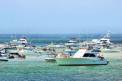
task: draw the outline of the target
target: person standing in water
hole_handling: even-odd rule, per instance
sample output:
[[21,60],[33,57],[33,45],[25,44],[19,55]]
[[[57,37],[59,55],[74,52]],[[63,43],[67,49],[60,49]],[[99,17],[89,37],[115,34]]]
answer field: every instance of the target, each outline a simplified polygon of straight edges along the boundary
[[24,51],[24,49],[20,48],[18,49],[19,57],[21,58],[25,58]]

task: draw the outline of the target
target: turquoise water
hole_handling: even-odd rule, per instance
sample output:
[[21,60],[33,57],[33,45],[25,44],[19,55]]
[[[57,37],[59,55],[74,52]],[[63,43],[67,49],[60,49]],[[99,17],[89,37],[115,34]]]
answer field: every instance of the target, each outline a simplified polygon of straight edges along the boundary
[[[57,64],[55,63],[48,63],[40,61],[16,61],[0,62],[0,81],[122,81],[122,59],[111,59],[109,64],[108,65],[96,66],[57,66]],[[26,35],[27,38],[29,38],[29,42],[30,41],[35,45],[47,44],[52,42],[52,41],[56,43],[62,43],[67,41],[73,35],[68,36],[62,35],[50,35],[52,36],[44,35]],[[12,35],[0,35],[0,41],[1,43],[8,42],[14,38],[9,37]],[[117,43],[122,41],[122,35],[113,35],[112,37],[112,41],[117,42]],[[81,40],[96,38],[97,38],[101,35],[96,35],[92,37],[87,35],[87,36],[82,35],[80,36]],[[17,35],[17,38],[21,37],[23,35]]]
[[17,62],[17,61],[0,62],[0,81],[122,81],[122,60],[117,59],[115,60],[111,60],[111,61],[108,65],[96,66],[57,66],[57,64],[55,63],[49,63],[38,61],[21,61]]

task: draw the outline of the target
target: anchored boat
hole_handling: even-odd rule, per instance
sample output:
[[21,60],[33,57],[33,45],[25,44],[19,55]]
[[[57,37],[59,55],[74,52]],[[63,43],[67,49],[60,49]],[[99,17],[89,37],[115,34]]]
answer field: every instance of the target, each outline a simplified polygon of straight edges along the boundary
[[57,64],[63,66],[71,66],[86,65],[107,65],[108,63],[108,62],[102,55],[97,52],[86,52],[86,49],[80,49],[71,57],[63,55],[60,54],[56,59]]
[[4,48],[2,49],[0,49],[0,61],[8,61],[8,56],[7,58],[8,54],[8,52],[7,54]]
[[8,61],[8,58],[6,57],[0,57],[0,61]]

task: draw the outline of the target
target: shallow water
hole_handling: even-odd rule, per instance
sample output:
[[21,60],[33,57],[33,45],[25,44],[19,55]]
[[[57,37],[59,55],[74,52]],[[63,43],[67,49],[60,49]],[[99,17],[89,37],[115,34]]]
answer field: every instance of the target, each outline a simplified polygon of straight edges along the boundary
[[0,81],[122,81],[122,59],[114,59],[113,61],[112,59],[108,65],[94,66],[57,66],[57,64],[55,63],[49,63],[38,61],[16,61],[0,62]]
[[[106,58],[110,60],[110,62],[108,65],[94,66],[57,66],[57,64],[55,63],[50,63],[42,62],[42,60],[37,60],[41,58],[39,58],[36,60],[32,61],[28,60],[24,61],[22,60],[16,61],[0,62],[0,81],[122,81],[122,57],[119,56],[121,55],[115,56],[117,55],[113,56],[108,54],[111,58]],[[29,35],[29,41],[30,41],[34,44],[40,45],[41,44],[49,43],[53,41],[54,43],[58,42],[66,42],[70,37],[69,35],[69,38],[62,36],[56,36],[59,38],[57,38],[54,36],[48,36],[36,35],[36,37],[31,37],[33,36]],[[8,42],[14,38],[10,38],[10,35],[3,35],[1,36],[0,37],[0,42]],[[118,37],[118,35],[114,36],[113,37],[113,41],[117,42],[119,41],[121,42],[122,35]],[[81,36],[80,38],[85,40],[84,35],[83,37]],[[94,37],[91,38],[91,39],[96,37],[97,39],[100,36],[96,36]],[[29,52],[29,53],[28,56],[32,56],[29,54],[33,54]],[[21,35],[16,37],[21,37]],[[87,38],[89,37],[87,36],[86,36]],[[121,58],[116,58],[119,57]],[[34,54],[33,56],[35,56]],[[35,59],[34,57],[33,59]],[[60,40],[57,40],[58,39]]]

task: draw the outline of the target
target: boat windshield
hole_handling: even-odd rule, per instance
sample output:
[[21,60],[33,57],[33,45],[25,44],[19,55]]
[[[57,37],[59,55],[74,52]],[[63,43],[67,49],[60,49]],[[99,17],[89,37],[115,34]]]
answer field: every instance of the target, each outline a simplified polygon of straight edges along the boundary
[[83,57],[96,57],[94,54],[90,53],[85,53]]

